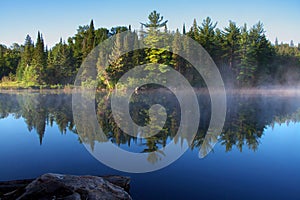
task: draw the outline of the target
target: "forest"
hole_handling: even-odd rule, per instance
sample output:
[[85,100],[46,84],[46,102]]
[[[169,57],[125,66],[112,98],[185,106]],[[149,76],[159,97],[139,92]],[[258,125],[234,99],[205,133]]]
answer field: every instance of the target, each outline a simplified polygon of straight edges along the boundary
[[[199,25],[195,18],[192,25],[188,30],[184,23],[182,28],[175,30],[168,30],[168,22],[158,12],[154,11],[149,14],[147,23],[141,23],[140,30],[132,30],[131,26],[117,26],[110,29],[104,28],[95,28],[92,19],[89,25],[79,26],[76,34],[65,41],[61,37],[57,44],[50,48],[45,45],[42,33],[38,32],[35,43],[30,35],[26,35],[24,44],[13,44],[9,47],[0,44],[0,88],[55,88],[72,87],[77,73],[83,61],[96,46],[107,39],[124,31],[128,31],[128,36],[116,39],[113,55],[108,55],[110,61],[105,73],[99,75],[97,81],[98,87],[109,89],[113,88],[122,74],[135,66],[147,63],[155,63],[166,64],[171,66],[185,76],[194,87],[204,87],[203,81],[199,77],[195,77],[189,63],[174,53],[169,52],[189,52],[190,48],[188,43],[178,46],[181,35],[186,35],[198,42],[209,54],[216,63],[226,87],[239,88],[283,86],[300,86],[300,44],[295,45],[291,39],[290,44],[279,43],[277,38],[273,43],[267,39],[262,21],[248,27],[246,23],[240,26],[232,21],[222,30],[217,27],[217,23],[209,17],[205,18]],[[122,56],[118,55],[118,49],[127,47],[131,45],[138,46],[141,41],[151,45],[161,39],[153,37],[158,33],[172,35],[172,45],[167,49],[158,50],[149,48],[130,52]]]

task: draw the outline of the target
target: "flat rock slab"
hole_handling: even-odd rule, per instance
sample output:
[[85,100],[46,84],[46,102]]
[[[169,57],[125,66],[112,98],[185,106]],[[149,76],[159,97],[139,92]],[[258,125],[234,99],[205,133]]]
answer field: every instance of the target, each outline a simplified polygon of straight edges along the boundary
[[23,200],[54,200],[58,199],[69,200],[87,200],[85,199],[94,200],[103,200],[132,199],[128,193],[130,180],[128,177],[118,176],[107,176],[103,177],[93,176],[80,176],[56,174],[48,173],[50,174],[45,174],[32,181],[33,180],[25,180],[4,182],[0,183],[0,191],[2,194],[4,190],[6,193],[2,195],[0,193],[0,200],[14,199]]

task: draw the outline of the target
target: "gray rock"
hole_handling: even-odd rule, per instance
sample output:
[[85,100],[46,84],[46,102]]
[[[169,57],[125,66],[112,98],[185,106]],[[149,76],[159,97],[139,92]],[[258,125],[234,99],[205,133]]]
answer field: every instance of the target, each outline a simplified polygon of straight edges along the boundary
[[85,199],[94,200],[104,200],[131,199],[130,195],[127,192],[129,188],[129,184],[130,180],[128,177],[116,176],[107,176],[103,177],[91,176],[76,176],[72,175],[52,174],[45,174],[30,182],[26,187],[22,187],[4,195],[3,194],[2,200],[8,199],[29,200],[33,199],[42,200],[54,200],[58,199],[69,200],[87,200]]

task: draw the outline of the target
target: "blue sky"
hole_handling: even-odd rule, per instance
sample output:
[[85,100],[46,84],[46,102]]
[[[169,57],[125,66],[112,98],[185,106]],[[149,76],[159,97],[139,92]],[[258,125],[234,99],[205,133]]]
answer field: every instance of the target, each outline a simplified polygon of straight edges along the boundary
[[43,33],[45,42],[49,47],[58,42],[60,37],[66,40],[70,36],[74,35],[79,25],[87,25],[93,18],[96,27],[105,27],[109,28],[119,25],[127,25],[131,24],[134,29],[139,29],[140,25],[139,22],[146,22],[148,14],[155,9],[162,14],[164,18],[169,20],[168,25],[169,29],[174,30],[177,28],[182,28],[182,24],[186,22],[187,31],[190,27],[195,17],[199,25],[205,17],[210,16],[214,22],[218,22],[218,28],[223,28],[228,25],[229,20],[235,21],[238,25],[242,25],[246,22],[248,26],[251,26],[260,20],[264,25],[267,36],[273,43],[277,35],[279,41],[281,41],[289,43],[292,39],[295,44],[300,43],[300,1],[294,0],[289,1],[269,0],[236,1],[230,0],[207,0],[203,1],[199,0],[163,0],[165,1],[151,0],[128,1],[122,0],[108,0],[104,1],[100,0],[73,1],[45,0],[12,0],[10,1],[0,1],[0,43],[9,46],[14,42],[20,43],[24,43],[24,39],[27,33],[35,40],[38,29]]

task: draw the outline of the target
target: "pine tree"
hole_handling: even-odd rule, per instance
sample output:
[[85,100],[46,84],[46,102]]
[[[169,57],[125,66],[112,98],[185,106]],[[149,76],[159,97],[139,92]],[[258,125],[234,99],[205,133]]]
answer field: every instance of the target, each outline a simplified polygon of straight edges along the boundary
[[207,17],[202,23],[200,27],[199,28],[200,33],[199,36],[199,40],[198,40],[205,50],[213,57],[214,57],[215,49],[216,49],[215,44],[215,28],[217,25],[217,23],[213,23],[211,19],[212,18]]
[[47,82],[51,84],[67,84],[72,82],[74,78],[74,75],[76,71],[75,64],[75,62],[72,49],[60,39],[60,42],[56,45],[55,45],[50,53],[48,53],[48,63],[46,72],[47,76]]
[[177,29],[175,34],[174,37],[172,45],[172,60],[175,70],[181,72],[181,68],[183,67],[183,61],[180,55],[183,54],[183,47],[181,41],[181,36],[178,29]]
[[120,78],[123,73],[123,68],[124,64],[123,61],[124,57],[122,55],[123,49],[124,42],[123,44],[123,39],[120,34],[117,34],[115,38],[113,49],[111,55],[109,55],[109,67],[107,70],[108,76],[110,77],[110,81],[111,79],[113,85],[117,83],[118,79]]
[[153,29],[156,30],[162,27],[165,27],[168,21],[168,20],[163,21],[163,16],[160,16],[159,12],[158,14],[155,10],[149,14],[148,18],[149,22],[145,23],[141,23],[143,26],[149,29]]
[[292,39],[290,42],[290,47],[294,47],[294,43]]
[[145,36],[144,26],[142,23],[139,31],[139,38],[142,42],[144,40]]
[[146,36],[143,40],[147,47],[148,47],[145,51],[145,57],[144,62],[148,63],[159,64],[157,65],[147,65],[144,69],[149,71],[149,77],[155,77],[155,73],[156,74],[164,73],[168,71],[167,67],[170,63],[171,59],[171,54],[169,53],[170,47],[169,47],[164,44],[170,44],[168,43],[170,42],[165,40],[169,38],[168,37],[164,37],[165,32],[161,32],[161,28],[166,27],[166,25],[168,21],[163,19],[164,18],[160,14],[155,11],[154,11],[149,14],[148,19],[149,21],[146,23],[141,23],[142,25],[146,27]]
[[34,45],[30,36],[28,35],[27,34],[25,41],[24,47],[24,51],[22,55],[22,59],[21,64],[25,66],[30,65],[32,60],[33,54]]
[[236,25],[234,22],[230,21],[228,27],[225,27],[224,32],[224,44],[223,49],[224,47],[224,53],[223,55],[226,61],[226,63],[229,67],[231,70],[235,70],[236,66],[237,67],[239,60],[239,48],[240,50],[239,44],[240,34],[240,30]]
[[133,62],[133,66],[137,66],[143,64],[143,62],[142,62],[144,57],[145,57],[144,53],[145,53],[143,49],[139,49],[140,48],[139,39],[137,34],[134,30],[133,34],[134,42],[133,40],[133,45],[134,49],[138,49],[139,50],[135,50],[133,53],[133,57],[132,58]]
[[21,58],[20,65],[18,67],[16,76],[17,78],[17,80],[21,81],[23,77],[23,73],[26,67],[30,66],[32,62],[34,49],[34,45],[32,40],[30,36],[28,34],[25,39],[24,48],[24,50],[21,56]]
[[275,46],[278,47],[279,43],[278,42],[278,38],[276,36],[275,42]]
[[95,41],[94,39],[95,46],[96,46],[105,40],[108,39],[109,34],[109,30],[105,28],[100,28],[96,30],[95,31]]
[[123,71],[125,72],[132,68],[134,62],[133,59],[133,53],[132,49],[134,48],[134,40],[135,38],[134,33],[133,33],[130,31],[128,31],[124,37],[124,41],[123,50],[124,52],[128,52],[122,55],[123,59],[122,63],[123,62],[124,63],[123,67]]
[[184,22],[182,32],[185,36],[186,33],[186,30],[185,23]]
[[194,19],[193,24],[190,30],[187,35],[193,39],[194,40],[199,42],[199,30],[196,19]]
[[251,74],[252,69],[251,65],[255,63],[251,62],[252,50],[250,52],[249,36],[246,23],[241,29],[241,35],[239,40],[240,50],[240,57],[241,59],[239,67],[236,72],[236,77],[238,86],[249,86],[250,84],[250,80],[252,76],[252,72]]
[[34,50],[32,66],[35,69],[31,70],[36,73],[37,80],[37,83],[41,84],[43,83],[44,75],[46,64],[46,58],[44,46],[44,43],[42,35],[39,31],[38,33],[37,40]]
[[89,29],[87,30],[87,34],[86,41],[85,39],[83,50],[84,48],[83,55],[84,59],[92,50],[95,46],[95,30],[93,20],[91,20],[89,27]]

